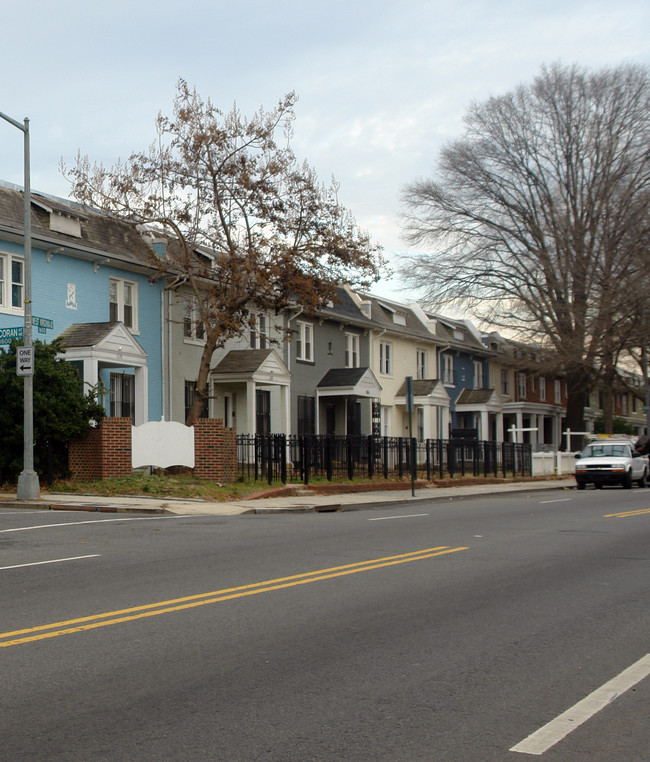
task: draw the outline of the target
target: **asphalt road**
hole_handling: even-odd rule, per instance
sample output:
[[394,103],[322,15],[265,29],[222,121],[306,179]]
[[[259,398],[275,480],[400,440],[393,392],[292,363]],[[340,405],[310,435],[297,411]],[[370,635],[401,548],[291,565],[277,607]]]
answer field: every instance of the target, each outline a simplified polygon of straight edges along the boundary
[[0,510],[0,759],[15,762],[43,760],[260,760],[276,762],[318,760],[474,761],[540,759],[558,762],[645,762],[649,757],[650,655],[650,489],[571,490],[465,499],[345,513],[223,517],[121,517],[85,513]]

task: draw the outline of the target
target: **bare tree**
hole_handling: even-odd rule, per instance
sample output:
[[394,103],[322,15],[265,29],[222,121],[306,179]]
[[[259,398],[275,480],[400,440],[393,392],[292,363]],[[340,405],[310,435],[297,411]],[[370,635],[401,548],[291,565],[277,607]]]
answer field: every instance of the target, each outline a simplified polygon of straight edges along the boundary
[[424,300],[437,304],[461,304],[481,319],[516,331],[521,338],[548,347],[566,376],[569,392],[567,423],[573,430],[582,430],[586,397],[601,372],[608,376],[635,333],[642,303],[648,305],[649,291],[638,288],[639,281],[647,282],[650,221],[650,85],[647,68],[627,65],[591,73],[577,67],[546,66],[531,84],[519,86],[514,92],[469,106],[464,136],[443,148],[435,180],[419,180],[404,190],[406,240],[432,252],[414,254],[402,271],[407,283],[420,288]]
[[346,282],[364,284],[377,280],[381,262],[380,249],[356,225],[350,214],[339,204],[336,185],[324,186],[306,163],[300,164],[289,147],[296,95],[288,94],[270,111],[259,110],[250,120],[243,117],[236,107],[226,115],[179,80],[172,117],[158,116],[156,140],[147,151],[132,154],[128,161],[107,169],[79,154],[71,171],[63,170],[72,183],[72,195],[81,202],[102,209],[134,224],[159,224],[174,238],[156,264],[162,273],[181,275],[192,290],[205,343],[198,373],[195,399],[187,423],[194,421],[207,401],[210,364],[214,350],[250,327],[250,308],[278,310],[292,303],[312,311],[331,299],[337,285]]

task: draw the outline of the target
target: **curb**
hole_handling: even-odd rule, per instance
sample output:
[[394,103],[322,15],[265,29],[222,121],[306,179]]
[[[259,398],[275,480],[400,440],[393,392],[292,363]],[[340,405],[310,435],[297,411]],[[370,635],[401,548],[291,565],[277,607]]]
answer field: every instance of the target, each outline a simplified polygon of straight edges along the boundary
[[[254,507],[244,511],[239,515],[252,515],[302,513],[325,513],[346,512],[360,510],[392,508],[405,503],[417,503],[427,500],[444,501],[462,500],[469,497],[479,497],[483,493],[472,493],[467,495],[428,495],[420,497],[411,496],[392,500],[365,502],[321,504],[310,504],[291,506],[286,506],[281,508],[263,507]],[[563,485],[550,485],[536,488],[535,492],[570,489],[575,489],[574,485],[570,487]],[[517,491],[511,490],[485,492],[484,496],[512,495],[526,490],[522,489]]]
[[29,508],[47,511],[68,511],[87,512],[110,513],[122,513],[163,514],[170,513],[163,507],[157,507],[147,508],[140,506],[108,505],[82,504],[47,503],[16,501],[1,501],[0,506],[2,507],[18,509]]

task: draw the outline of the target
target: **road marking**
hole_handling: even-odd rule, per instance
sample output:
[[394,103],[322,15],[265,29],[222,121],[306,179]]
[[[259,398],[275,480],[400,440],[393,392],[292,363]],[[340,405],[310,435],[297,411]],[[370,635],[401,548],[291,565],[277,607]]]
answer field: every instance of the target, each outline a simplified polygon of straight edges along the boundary
[[0,633],[0,648],[26,643],[154,616],[244,597],[353,574],[441,556],[470,549],[466,547],[451,548],[446,545],[397,555],[348,564],[270,580],[129,608],[8,632]]
[[431,514],[425,513],[415,514],[399,516],[393,516],[373,518],[368,519],[368,521],[378,521],[398,519],[417,517],[428,516]]
[[553,720],[510,749],[509,751],[538,755],[542,754],[625,692],[650,674],[650,654],[648,654]]
[[540,504],[545,504],[563,502],[567,502],[571,501],[570,497],[565,499],[558,499],[552,500],[540,501]]
[[605,518],[612,517],[622,517],[620,518],[636,516],[650,513],[650,508],[645,508],[643,509],[632,510],[628,511],[604,515]]
[[43,565],[84,559],[100,557],[100,554],[91,554],[93,555],[88,555],[58,559],[16,565],[0,567],[0,571],[27,567]]
[[72,526],[99,523],[107,523],[131,521],[139,521],[168,520],[182,518],[189,518],[186,516],[178,515],[172,516],[157,516],[131,517],[107,519],[87,520],[72,522],[66,522],[13,528],[0,530],[0,533],[7,533],[25,531],[48,528]]

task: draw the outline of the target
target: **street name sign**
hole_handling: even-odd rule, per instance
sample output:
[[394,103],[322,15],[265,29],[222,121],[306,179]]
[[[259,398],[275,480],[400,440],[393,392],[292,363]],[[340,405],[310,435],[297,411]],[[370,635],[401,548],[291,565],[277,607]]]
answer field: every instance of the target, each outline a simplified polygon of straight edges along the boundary
[[31,345],[30,347],[19,346],[17,348],[16,361],[16,372],[18,376],[29,376],[33,375],[34,369],[34,349]]
[[22,327],[4,328],[0,328],[0,344],[9,344],[15,339],[23,339],[23,327]]

